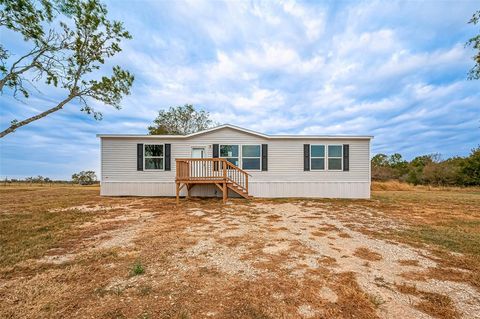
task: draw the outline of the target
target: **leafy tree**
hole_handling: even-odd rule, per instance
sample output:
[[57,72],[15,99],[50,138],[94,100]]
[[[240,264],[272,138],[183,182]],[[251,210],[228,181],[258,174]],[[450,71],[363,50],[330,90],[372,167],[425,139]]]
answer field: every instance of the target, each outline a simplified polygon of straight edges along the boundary
[[148,127],[149,134],[154,135],[163,135],[167,134],[174,135],[184,135],[194,133],[214,126],[215,124],[210,118],[210,114],[204,110],[196,110],[193,105],[186,104],[183,106],[170,107],[168,111],[162,110],[153,122],[153,125]]
[[94,171],[82,171],[78,173],[72,175],[72,181],[81,185],[89,185],[93,184],[98,180]]
[[47,177],[44,177],[40,175],[39,175],[35,177],[29,177],[25,178],[26,183],[27,182],[34,183],[46,183],[51,182],[51,179]]
[[[475,60],[475,64],[473,68],[469,71],[468,75],[468,79],[480,79],[480,34],[478,34],[467,41],[466,46],[472,46],[476,51],[474,56],[473,57],[474,62]],[[477,25],[480,21],[480,10],[475,12],[469,22],[471,24]]]
[[377,154],[372,158],[371,163],[372,161],[372,166],[379,167],[385,167],[389,165],[388,158],[388,156],[380,153],[381,154]]
[[388,158],[389,165],[394,171],[394,178],[403,178],[408,172],[408,162],[403,159],[402,155],[398,153],[394,153]]
[[461,171],[464,185],[480,185],[480,146],[471,151],[470,156],[465,159],[462,165]]
[[376,154],[372,159],[371,161],[372,177],[374,180],[388,180],[394,178],[394,171],[390,166],[388,158],[388,156],[384,154]]
[[432,171],[432,164],[439,161],[440,157],[438,154],[432,154],[428,155],[424,155],[415,157],[408,165],[408,172],[405,180],[410,183],[416,185],[424,183],[424,170],[426,166],[430,165],[429,167]]
[[424,167],[423,172],[423,184],[444,185],[462,185],[460,175],[460,166],[458,165],[459,161],[455,158],[440,162],[433,162],[429,163]]
[[4,93],[7,87],[16,99],[20,93],[26,100],[36,88],[33,83],[41,81],[47,85],[63,89],[64,95],[54,106],[38,114],[23,120],[12,120],[9,127],[0,132],[0,138],[13,132],[17,129],[61,109],[74,99],[80,103],[82,112],[92,114],[95,119],[101,119],[102,115],[91,106],[91,101],[99,101],[118,109],[123,96],[128,95],[134,79],[133,75],[119,66],[114,66],[110,76],[95,77],[95,72],[110,58],[121,51],[120,44],[122,40],[132,38],[121,22],[107,20],[107,8],[98,0],[0,0],[0,26],[21,35],[30,48],[27,52],[13,54],[6,48],[0,45],[0,93]]

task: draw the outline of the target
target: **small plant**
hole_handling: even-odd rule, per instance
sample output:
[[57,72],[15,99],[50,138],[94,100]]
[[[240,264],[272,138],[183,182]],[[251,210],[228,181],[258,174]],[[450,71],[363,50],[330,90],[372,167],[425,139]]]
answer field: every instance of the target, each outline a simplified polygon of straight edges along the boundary
[[371,303],[377,308],[381,305],[385,303],[385,302],[382,297],[377,295],[369,294],[368,296]]
[[131,275],[134,276],[141,275],[145,273],[145,271],[144,267],[141,263],[140,261],[136,261],[131,270]]

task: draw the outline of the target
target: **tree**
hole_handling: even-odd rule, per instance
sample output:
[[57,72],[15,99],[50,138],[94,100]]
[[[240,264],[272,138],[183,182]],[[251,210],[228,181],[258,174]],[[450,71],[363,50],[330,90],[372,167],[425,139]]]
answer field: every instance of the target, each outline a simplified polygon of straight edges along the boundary
[[110,58],[121,51],[120,44],[123,39],[131,39],[131,35],[125,30],[121,22],[107,20],[107,8],[97,0],[0,0],[0,26],[10,30],[21,35],[30,48],[26,53],[15,55],[0,44],[0,91],[2,95],[8,87],[16,99],[20,93],[26,100],[36,88],[33,83],[41,81],[47,85],[63,89],[65,95],[53,106],[38,114],[23,120],[12,120],[9,127],[0,132],[0,138],[15,131],[19,128],[60,110],[73,100],[79,101],[81,107],[81,111],[91,115],[98,120],[103,116],[91,106],[91,101],[99,101],[118,109],[123,96],[128,95],[134,79],[133,75],[119,66],[113,66],[111,76],[95,77],[95,72]]
[[72,181],[81,185],[89,185],[93,184],[98,180],[94,171],[82,171],[78,173],[72,175]]
[[170,107],[168,111],[163,110],[159,111],[157,118],[153,121],[153,125],[148,127],[149,134],[154,135],[163,135],[167,134],[176,135],[184,135],[194,133],[214,126],[215,124],[210,118],[210,114],[204,110],[196,110],[193,105],[186,104],[183,106]]
[[371,159],[372,166],[377,167],[384,167],[389,165],[387,155],[383,154],[379,153],[381,154],[377,154]]
[[[468,75],[468,79],[472,80],[475,79],[480,79],[480,34],[479,34],[467,40],[466,46],[472,46],[476,51],[474,56],[473,57],[474,62],[475,60],[475,64],[473,68],[469,71]],[[475,25],[480,22],[480,10],[474,13],[472,17],[468,23]]]
[[476,185],[480,185],[480,146],[471,151],[470,156],[463,161],[461,171],[464,185],[469,185],[471,186]]
[[44,177],[40,175],[39,175],[35,177],[29,177],[25,178],[25,181],[32,183],[46,183],[51,182],[51,179],[47,177]]
[[389,165],[394,171],[394,178],[399,178],[403,179],[408,172],[408,162],[403,159],[402,155],[398,153],[394,153],[388,158]]
[[372,172],[371,170],[372,178],[375,180],[386,180],[393,179],[394,177],[394,171],[390,166],[387,155],[383,154],[379,153],[381,154],[377,154],[372,158],[371,162],[371,166]]

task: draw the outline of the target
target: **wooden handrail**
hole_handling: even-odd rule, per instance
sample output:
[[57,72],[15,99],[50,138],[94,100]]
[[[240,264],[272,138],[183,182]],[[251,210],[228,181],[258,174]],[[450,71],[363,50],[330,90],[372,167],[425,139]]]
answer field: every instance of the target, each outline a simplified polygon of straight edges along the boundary
[[228,161],[225,161],[228,163],[226,164],[237,170],[249,176],[253,176],[252,175],[242,169]]
[[224,161],[227,159],[223,158],[176,158],[176,161]]
[[214,182],[216,181],[224,183],[230,183],[236,186],[242,190],[248,193],[248,176],[252,176],[247,172],[226,160],[225,158],[176,158],[176,181],[187,181]]

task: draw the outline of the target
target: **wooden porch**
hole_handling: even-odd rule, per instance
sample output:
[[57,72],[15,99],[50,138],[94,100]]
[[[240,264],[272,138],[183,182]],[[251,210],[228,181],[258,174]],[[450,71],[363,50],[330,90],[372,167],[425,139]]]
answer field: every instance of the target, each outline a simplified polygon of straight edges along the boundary
[[177,205],[179,202],[180,192],[185,186],[187,189],[187,198],[189,198],[192,188],[201,184],[213,184],[223,193],[223,202],[227,202],[229,189],[247,199],[251,198],[248,193],[248,180],[249,174],[243,170],[223,158],[184,158],[182,159],[176,159],[176,195]]

